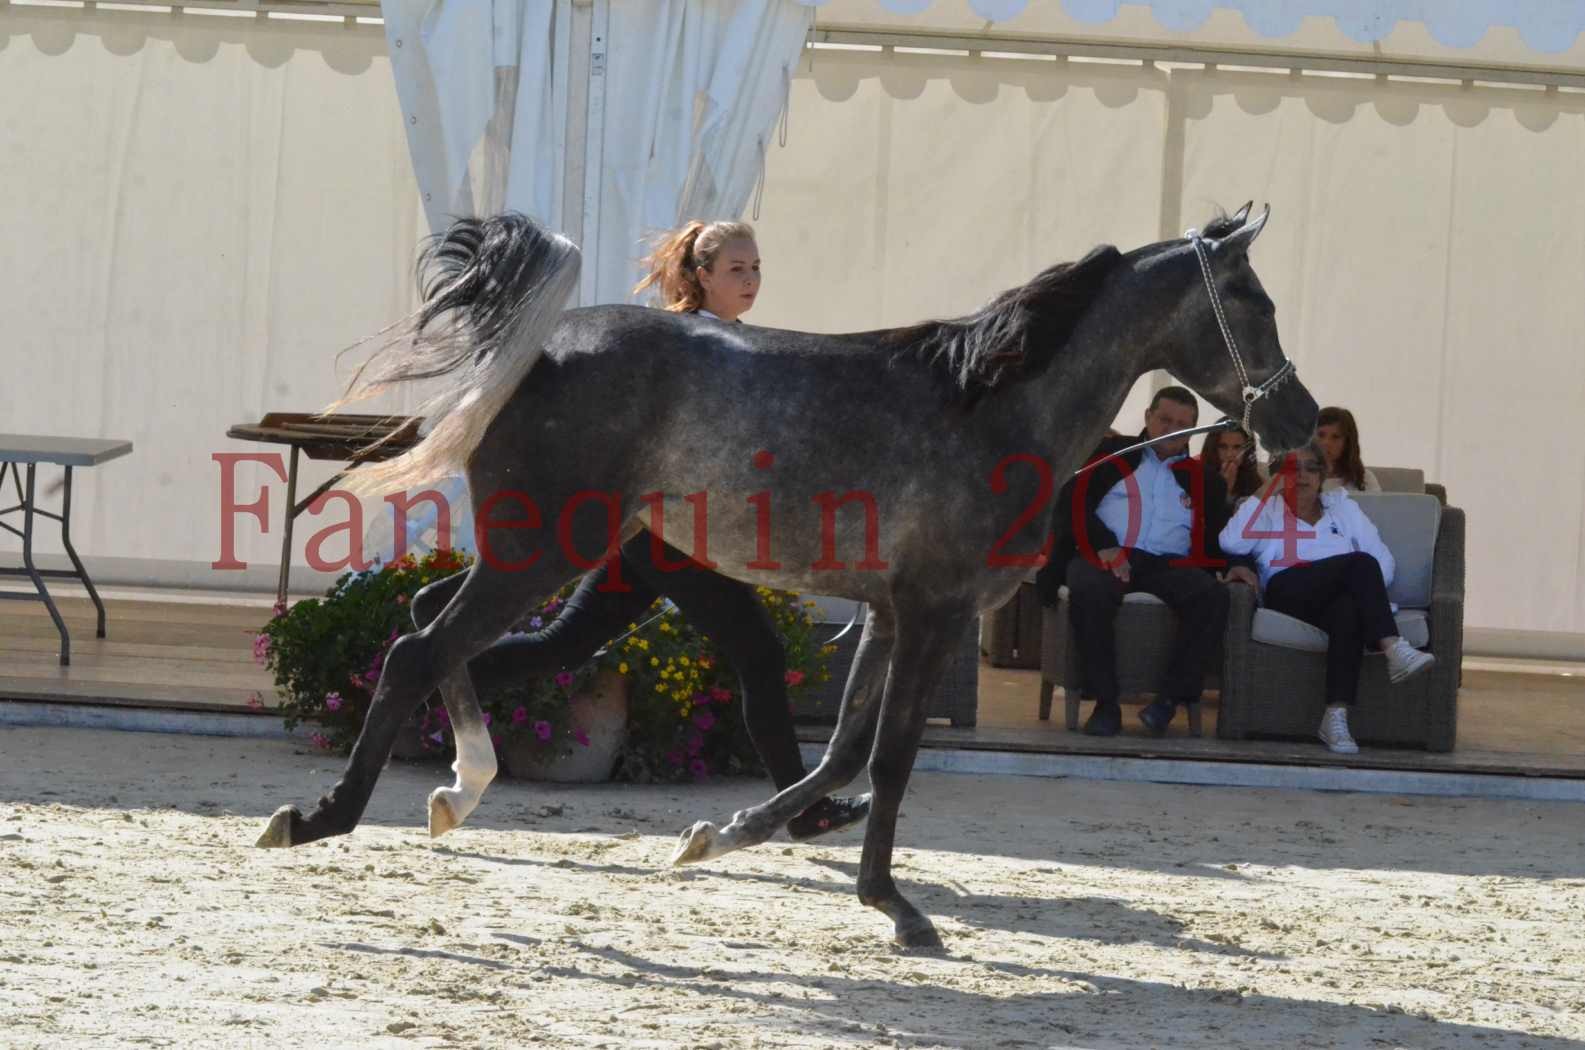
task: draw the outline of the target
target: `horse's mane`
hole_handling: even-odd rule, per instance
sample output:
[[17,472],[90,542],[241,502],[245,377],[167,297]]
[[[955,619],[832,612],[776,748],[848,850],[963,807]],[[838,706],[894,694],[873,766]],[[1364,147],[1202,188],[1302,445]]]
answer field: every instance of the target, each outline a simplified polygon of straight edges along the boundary
[[983,396],[1042,373],[1064,347],[1077,324],[1092,303],[1102,284],[1123,257],[1115,247],[1103,244],[1076,262],[1056,264],[1021,286],[1002,293],[977,312],[959,319],[930,321],[889,332],[884,342],[899,356],[924,361],[948,384],[952,400],[965,410],[971,409]]

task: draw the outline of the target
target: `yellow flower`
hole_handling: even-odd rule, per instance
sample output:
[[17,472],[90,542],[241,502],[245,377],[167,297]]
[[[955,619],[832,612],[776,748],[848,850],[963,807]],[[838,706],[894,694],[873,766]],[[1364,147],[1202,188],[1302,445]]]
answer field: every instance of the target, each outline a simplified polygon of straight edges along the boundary
[[618,667],[619,673],[625,675],[629,673],[629,665],[625,662],[620,662]]
[[671,627],[669,623],[663,620],[659,625],[659,630],[664,633],[668,633],[671,631]]
[[678,661],[683,667],[689,666],[690,662],[689,658],[685,655],[678,657]]
[[640,648],[647,651],[649,648],[649,643],[647,639],[638,638],[638,644]]
[[658,658],[652,656],[650,659],[650,666],[659,666],[659,662]]

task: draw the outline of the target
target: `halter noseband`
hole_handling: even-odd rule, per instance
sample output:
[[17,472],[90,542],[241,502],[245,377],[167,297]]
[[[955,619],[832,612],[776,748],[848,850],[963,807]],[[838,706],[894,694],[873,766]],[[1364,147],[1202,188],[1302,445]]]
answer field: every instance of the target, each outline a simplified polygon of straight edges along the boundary
[[1295,368],[1291,360],[1285,358],[1280,367],[1259,386],[1252,385],[1246,367],[1225,316],[1212,274],[1205,240],[1196,229],[1190,228],[1185,235],[1194,247],[1210,302],[1241,385],[1241,396],[1244,406],[1242,426],[1246,433],[1252,433],[1250,419],[1254,405],[1284,381],[1294,376]]

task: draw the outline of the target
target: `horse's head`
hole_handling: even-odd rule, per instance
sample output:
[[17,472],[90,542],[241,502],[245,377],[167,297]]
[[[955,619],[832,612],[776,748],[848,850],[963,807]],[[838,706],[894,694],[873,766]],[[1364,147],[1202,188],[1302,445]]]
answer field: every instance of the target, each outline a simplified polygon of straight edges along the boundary
[[1249,260],[1249,249],[1269,218],[1269,205],[1258,219],[1249,221],[1250,203],[1233,215],[1212,221],[1203,232],[1191,231],[1185,240],[1171,243],[1152,261],[1173,275],[1169,285],[1180,298],[1161,344],[1166,368],[1216,407],[1254,431],[1269,450],[1287,450],[1304,444],[1313,433],[1318,405],[1297,377],[1280,344],[1273,301],[1267,296]]

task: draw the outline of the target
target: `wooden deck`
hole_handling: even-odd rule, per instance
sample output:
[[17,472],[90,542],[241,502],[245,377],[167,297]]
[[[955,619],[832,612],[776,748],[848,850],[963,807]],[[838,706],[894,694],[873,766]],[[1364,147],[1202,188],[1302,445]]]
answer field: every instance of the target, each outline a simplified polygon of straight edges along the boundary
[[[1366,748],[1357,756],[1334,756],[1312,741],[1222,741],[1214,738],[1215,703],[1206,702],[1206,737],[1190,739],[1182,715],[1167,738],[1152,738],[1140,731],[1133,709],[1125,706],[1125,731],[1107,741],[1064,730],[1060,693],[1048,723],[1037,720],[1038,672],[980,667],[980,724],[971,730],[931,725],[923,746],[1064,754],[1190,759],[1215,761],[1585,778],[1585,674],[1482,671],[1473,660],[1467,664],[1460,701],[1459,749],[1449,754]],[[108,639],[93,638],[93,607],[83,598],[64,596],[57,600],[72,632],[73,665],[64,669],[57,664],[58,636],[43,607],[34,603],[0,602],[0,700],[116,705],[173,710],[245,713],[273,719],[274,689],[269,675],[253,661],[252,643],[255,630],[269,616],[270,598],[183,595],[167,597],[108,597]],[[808,741],[825,740],[826,727],[803,726],[799,735]],[[266,706],[261,712],[247,706],[256,694]]]

